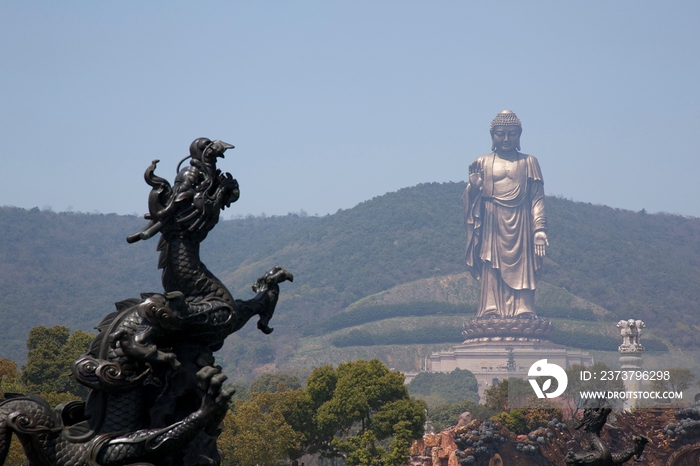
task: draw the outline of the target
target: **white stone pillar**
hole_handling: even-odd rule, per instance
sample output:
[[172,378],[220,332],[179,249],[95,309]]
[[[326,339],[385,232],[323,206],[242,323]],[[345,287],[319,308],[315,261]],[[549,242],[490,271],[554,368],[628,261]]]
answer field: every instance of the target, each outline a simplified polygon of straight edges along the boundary
[[[642,356],[645,348],[639,343],[639,338],[641,334],[641,329],[645,327],[645,323],[640,320],[629,319],[619,321],[617,327],[621,329],[622,344],[618,349],[620,356],[621,371],[642,371]],[[626,391],[641,391],[643,382],[635,377],[632,377],[624,381]],[[635,399],[626,399],[624,405],[625,410],[629,410],[635,406]]]

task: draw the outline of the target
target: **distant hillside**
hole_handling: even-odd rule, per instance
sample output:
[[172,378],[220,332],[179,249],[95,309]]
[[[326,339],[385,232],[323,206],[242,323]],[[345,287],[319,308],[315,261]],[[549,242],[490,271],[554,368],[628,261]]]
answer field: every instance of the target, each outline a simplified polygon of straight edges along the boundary
[[[269,267],[280,263],[295,274],[295,283],[282,285],[282,298],[271,324],[277,329],[267,338],[251,326],[233,336],[219,355],[222,362],[243,372],[262,364],[284,365],[300,348],[302,336],[313,333],[313,328],[362,299],[377,300],[377,294],[417,280],[432,279],[436,284],[463,273],[464,236],[460,197],[465,183],[431,183],[398,190],[324,217],[260,217],[221,222],[202,246],[202,257],[207,266],[230,287],[237,298],[251,297],[250,284]],[[550,242],[542,280],[573,299],[568,306],[577,308],[587,304],[594,314],[609,321],[633,316],[644,320],[651,331],[686,348],[700,349],[696,336],[700,323],[700,219],[660,214],[650,215],[549,197],[547,203]],[[144,225],[144,219],[128,216],[59,213],[0,207],[0,231],[3,239],[0,257],[0,314],[5,324],[0,329],[0,355],[23,361],[25,340],[31,326],[60,324],[90,330],[112,307],[112,302],[160,288],[155,239],[128,246],[124,238]]]
[[[479,283],[471,277],[467,271],[458,274],[446,275],[418,280],[398,285],[387,290],[361,299],[340,312],[335,313],[326,319],[314,322],[303,329],[303,335],[317,335],[345,328],[395,317],[418,316],[422,317],[448,315],[475,317],[479,300]],[[540,280],[536,297],[536,308],[539,316],[547,317],[573,318],[577,320],[608,320],[614,318],[609,311],[575,296],[563,289]],[[458,341],[461,337],[461,325],[456,335]],[[435,341],[456,341],[452,339]]]
[[156,291],[161,289],[158,274],[155,270],[154,244],[126,245],[124,233],[139,230],[144,220],[133,216],[45,212],[36,208],[29,210],[7,207],[0,207],[0,317],[3,323],[0,327],[0,357],[4,356],[23,362],[26,357],[26,341],[30,328],[39,325],[51,326],[60,324],[91,331],[103,315],[114,310],[113,302],[130,297],[137,297],[140,291]]
[[[379,358],[399,370],[413,371],[423,365],[432,352],[451,348],[462,341],[461,328],[464,321],[475,316],[479,295],[478,284],[467,272],[428,278],[398,285],[388,290],[364,298],[325,319],[305,327],[302,338],[298,341],[297,350],[293,357],[280,362],[279,369],[293,371],[306,367],[362,358]],[[538,314],[554,320],[555,330],[551,337],[553,342],[592,351],[616,351],[621,342],[614,318],[611,312],[573,295],[562,288],[540,281],[536,299]],[[643,343],[647,351],[668,351],[668,340],[658,338],[658,332],[644,330]]]
[[[432,316],[396,317],[331,331],[324,334],[303,337],[297,341],[297,350],[274,366],[280,370],[303,373],[311,367],[358,359],[378,358],[397,370],[406,371],[417,371],[433,352],[449,349],[463,341],[460,335],[461,324],[473,315],[440,315]],[[621,340],[613,322],[582,321],[554,318],[555,330],[552,340],[556,343],[581,348],[587,351],[611,351],[616,352]],[[650,332],[646,332],[643,338],[644,346],[650,351],[667,351],[667,345]]]
[[[417,302],[448,303],[458,305],[476,312],[480,296],[480,284],[467,272],[427,278],[412,282],[404,283],[376,294],[367,296],[347,307],[346,312],[358,308],[365,308],[372,305],[393,304],[398,305]],[[611,313],[603,308],[574,295],[562,288],[554,286],[542,280],[538,284],[538,291],[536,295],[536,308],[539,314],[549,313],[566,309],[580,310],[592,319],[596,316],[600,318],[611,317]]]

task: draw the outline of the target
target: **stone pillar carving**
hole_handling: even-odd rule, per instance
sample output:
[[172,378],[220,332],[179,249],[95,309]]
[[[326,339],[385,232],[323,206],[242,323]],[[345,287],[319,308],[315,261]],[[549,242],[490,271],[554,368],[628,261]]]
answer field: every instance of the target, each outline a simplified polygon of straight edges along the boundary
[[[642,369],[642,356],[645,348],[638,342],[641,335],[641,329],[645,327],[645,323],[640,320],[628,319],[630,320],[620,320],[617,325],[620,330],[623,343],[619,346],[618,351],[620,355],[621,370],[626,371],[638,371]],[[641,391],[641,381],[635,377],[631,377],[624,381],[626,390],[631,391]],[[634,400],[626,399],[624,407],[628,410],[634,406]]]

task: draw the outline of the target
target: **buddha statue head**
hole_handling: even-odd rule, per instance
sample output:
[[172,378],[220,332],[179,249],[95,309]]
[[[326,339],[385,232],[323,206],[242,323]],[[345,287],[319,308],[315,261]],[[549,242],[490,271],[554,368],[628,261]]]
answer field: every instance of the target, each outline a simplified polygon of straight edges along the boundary
[[492,138],[492,150],[500,154],[506,154],[513,153],[520,150],[520,136],[522,132],[521,122],[515,113],[509,110],[503,110],[495,117],[491,123],[490,133]]

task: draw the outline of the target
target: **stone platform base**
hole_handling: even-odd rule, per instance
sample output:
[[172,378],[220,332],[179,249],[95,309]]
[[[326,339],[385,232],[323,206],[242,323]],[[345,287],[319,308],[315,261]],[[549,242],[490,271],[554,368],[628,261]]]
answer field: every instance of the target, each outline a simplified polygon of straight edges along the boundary
[[[577,363],[589,367],[594,361],[588,352],[567,350],[565,346],[555,344],[545,340],[535,339],[524,341],[517,339],[509,341],[491,339],[484,341],[467,340],[463,344],[455,346],[450,350],[432,354],[430,358],[430,371],[435,372],[450,372],[458,368],[471,371],[476,377],[478,384],[479,394],[483,403],[484,391],[501,380],[513,377],[527,379],[528,370],[533,363],[542,359],[547,359],[548,363],[554,363],[565,369]],[[509,369],[507,365],[511,351],[513,356],[515,367]]]

